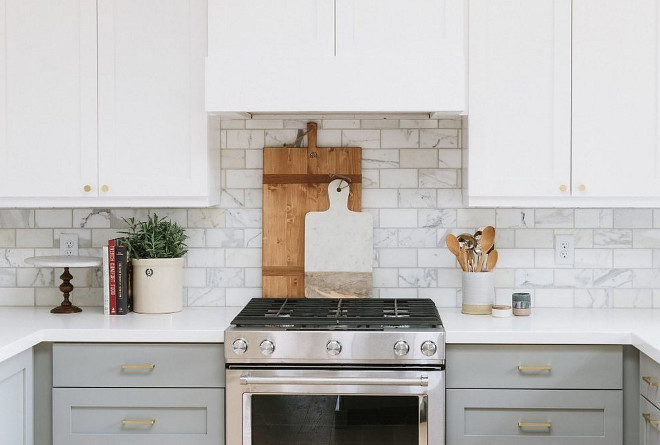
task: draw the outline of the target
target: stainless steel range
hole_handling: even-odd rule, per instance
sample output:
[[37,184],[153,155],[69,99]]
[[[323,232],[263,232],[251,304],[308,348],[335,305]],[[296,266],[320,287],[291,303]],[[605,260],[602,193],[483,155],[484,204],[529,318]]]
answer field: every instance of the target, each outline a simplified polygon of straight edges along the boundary
[[444,445],[444,376],[445,354],[444,329],[435,305],[430,299],[253,299],[237,316],[225,333],[225,353],[227,365],[227,398],[226,411],[227,445],[313,444],[372,445]]

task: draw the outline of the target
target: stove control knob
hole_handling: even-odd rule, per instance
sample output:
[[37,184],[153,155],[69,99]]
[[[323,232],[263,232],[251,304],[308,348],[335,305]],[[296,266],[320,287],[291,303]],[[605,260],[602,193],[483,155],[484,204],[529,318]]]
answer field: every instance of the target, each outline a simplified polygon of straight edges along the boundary
[[232,344],[232,350],[235,354],[240,355],[245,354],[248,348],[248,346],[247,341],[241,338],[234,340]]
[[408,354],[410,348],[409,347],[408,343],[402,340],[398,340],[394,345],[394,354],[397,356],[404,356]]
[[437,351],[437,345],[432,341],[424,341],[421,346],[421,350],[422,354],[429,357],[434,355]]
[[263,355],[270,355],[274,352],[275,348],[275,346],[273,342],[269,340],[265,340],[260,343],[260,350]]
[[339,354],[340,354],[341,350],[342,350],[342,346],[340,342],[336,340],[332,340],[328,342],[326,346],[326,350],[329,355],[335,356]]

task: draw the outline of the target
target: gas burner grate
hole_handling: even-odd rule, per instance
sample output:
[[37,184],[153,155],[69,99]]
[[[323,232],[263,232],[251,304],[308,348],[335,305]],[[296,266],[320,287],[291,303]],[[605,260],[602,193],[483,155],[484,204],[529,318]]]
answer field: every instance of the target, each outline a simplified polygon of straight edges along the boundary
[[268,326],[298,329],[381,329],[389,327],[408,328],[436,328],[442,325],[436,306],[431,299],[273,299],[253,298],[231,322],[237,326]]

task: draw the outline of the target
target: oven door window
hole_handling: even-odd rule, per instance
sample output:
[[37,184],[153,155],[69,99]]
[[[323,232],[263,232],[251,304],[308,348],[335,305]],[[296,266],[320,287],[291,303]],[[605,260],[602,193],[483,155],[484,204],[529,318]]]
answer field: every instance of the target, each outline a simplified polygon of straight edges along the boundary
[[377,445],[419,445],[420,418],[426,405],[426,396],[334,395],[305,395],[251,394],[251,445]]

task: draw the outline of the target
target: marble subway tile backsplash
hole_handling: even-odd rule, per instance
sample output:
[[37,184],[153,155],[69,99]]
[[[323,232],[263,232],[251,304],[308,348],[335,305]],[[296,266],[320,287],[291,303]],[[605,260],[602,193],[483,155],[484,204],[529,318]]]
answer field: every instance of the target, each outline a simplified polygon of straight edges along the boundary
[[[505,302],[513,291],[530,291],[535,307],[660,307],[660,209],[631,209],[465,208],[461,186],[465,177],[464,119],[458,117],[426,120],[392,119],[321,119],[319,123],[318,146],[359,146],[363,148],[363,209],[374,215],[374,295],[382,297],[431,297],[442,307],[458,307],[461,299],[461,272],[454,257],[447,251],[444,240],[447,233],[473,232],[479,226],[494,225],[497,229],[496,244],[501,256],[495,274],[496,298]],[[261,203],[262,147],[289,144],[306,125],[307,119],[219,120],[211,127],[216,133],[209,140],[219,144],[223,186],[220,207],[207,209],[0,209],[0,305],[53,306],[60,302],[59,270],[31,267],[23,261],[29,256],[58,254],[60,233],[78,233],[81,255],[100,255],[102,245],[125,227],[123,217],[145,218],[150,211],[172,218],[187,229],[190,249],[184,270],[185,304],[189,306],[241,306],[251,298],[261,296]],[[102,306],[101,269],[73,269],[74,303],[82,305]],[[575,241],[575,266],[557,266],[554,262],[554,237],[558,234],[573,234]]]

